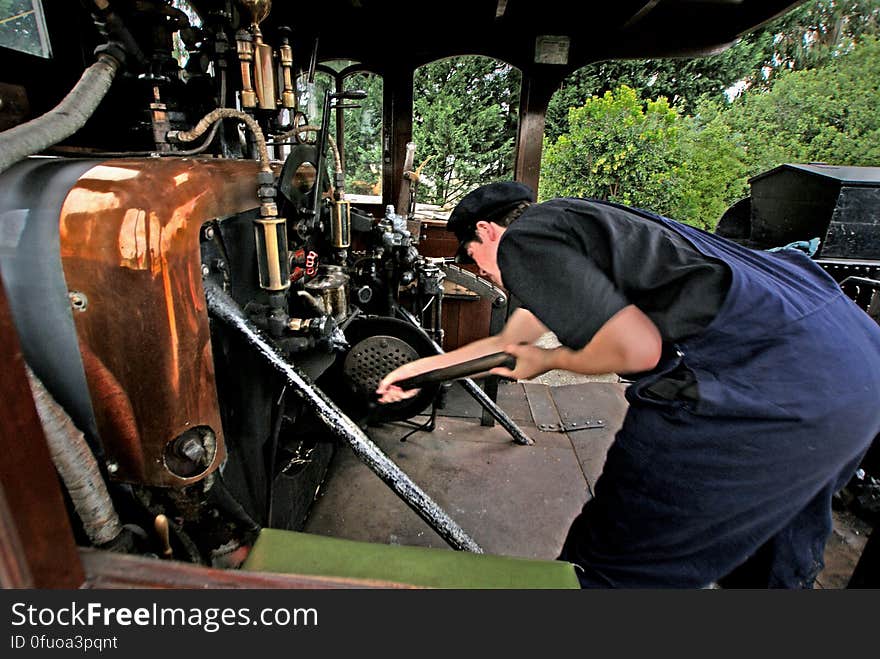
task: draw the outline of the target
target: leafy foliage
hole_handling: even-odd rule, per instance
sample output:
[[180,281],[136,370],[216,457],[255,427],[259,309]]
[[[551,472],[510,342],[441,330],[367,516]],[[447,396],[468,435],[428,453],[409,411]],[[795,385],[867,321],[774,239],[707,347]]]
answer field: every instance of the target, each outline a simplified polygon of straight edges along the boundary
[[570,132],[562,135],[555,141],[546,140],[539,197],[572,196],[599,198],[647,208],[695,225],[711,228],[726,206],[741,194],[745,186],[743,151],[730,141],[730,129],[717,118],[704,127],[695,119],[683,115],[664,98],[643,100],[633,88],[624,85],[599,97],[594,96],[582,107],[572,109],[569,116]]
[[344,87],[348,90],[361,90],[367,93],[366,98],[357,102],[358,107],[345,110],[344,152],[343,156],[347,186],[350,191],[377,195],[381,193],[382,155],[382,110],[383,88],[382,77],[371,74],[357,73],[346,78]]
[[880,35],[880,2],[876,0],[812,0],[760,28],[745,35],[728,49],[714,56],[685,59],[640,60],[601,62],[582,68],[571,75],[551,101],[547,114],[546,133],[552,140],[567,131],[568,108],[581,105],[589,98],[625,84],[650,97],[665,96],[674,105],[689,113],[693,113],[703,99],[726,102],[726,92],[732,87],[767,90],[778,74],[786,71],[811,69],[827,65],[836,57],[850,51],[861,40],[872,35]]
[[867,38],[852,51],[837,58],[821,69],[790,71],[779,75],[769,92],[748,94],[727,107],[713,108],[719,117],[746,147],[749,174],[754,174],[784,162],[820,162],[868,166],[880,163],[880,77],[880,42],[875,38]]
[[775,74],[785,71],[811,69],[826,66],[836,57],[848,52],[865,37],[880,36],[880,4],[875,0],[811,0],[745,38],[751,42],[766,44],[760,74],[756,71],[751,81],[767,89]]
[[570,76],[552,98],[547,111],[545,134],[554,139],[567,130],[568,108],[581,105],[592,96],[599,96],[621,85],[626,85],[645,95],[666,97],[671,104],[685,111],[692,111],[699,99],[707,96],[721,99],[726,89],[751,74],[761,61],[761,54],[750,44],[741,44],[714,56],[690,59],[624,60],[602,62],[581,68]]
[[[733,58],[728,71],[691,79],[680,73],[684,85],[651,63],[608,63],[606,71],[615,70],[631,83],[589,98],[580,106],[569,110],[556,135],[547,126],[540,196],[591,196],[649,208],[695,225],[712,228],[726,207],[747,193],[747,178],[786,162],[823,162],[852,165],[878,165],[880,159],[880,42],[876,36],[880,2],[815,0],[764,29],[754,33],[729,50],[753,48],[741,58]],[[750,75],[739,78],[748,90],[732,102],[713,91],[700,93],[700,85],[730,79],[733,73],[754,66]],[[677,92],[672,103],[654,92],[668,84]],[[576,92],[564,89],[559,96],[568,104]],[[695,94],[692,102],[684,103],[687,94]],[[593,72],[582,72],[581,81]]]
[[437,61],[426,65],[417,70],[414,81],[414,115],[413,138],[416,145],[416,163],[430,159],[422,173],[433,184],[433,189],[422,185],[420,201],[447,206],[478,185],[496,180],[512,178],[520,83],[519,71],[499,61],[484,57],[468,56]]

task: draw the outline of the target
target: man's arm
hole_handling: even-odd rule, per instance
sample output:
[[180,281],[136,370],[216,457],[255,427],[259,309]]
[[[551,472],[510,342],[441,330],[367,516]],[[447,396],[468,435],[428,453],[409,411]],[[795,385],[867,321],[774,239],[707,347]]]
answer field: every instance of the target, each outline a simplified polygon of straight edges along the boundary
[[501,351],[508,345],[524,343],[532,343],[549,330],[531,313],[524,309],[520,308],[515,310],[502,330],[499,334],[475,341],[450,352],[420,359],[406,364],[391,372],[380,382],[376,392],[380,397],[379,402],[384,403],[396,402],[414,396],[419,390],[403,390],[393,385],[394,382],[432,370],[457,364]]
[[518,357],[516,369],[497,368],[490,371],[495,374],[516,379],[528,379],[554,369],[560,369],[587,375],[610,373],[631,373],[647,371],[655,367],[659,361],[662,351],[662,338],[656,325],[634,305],[628,305],[609,319],[583,348],[575,351],[565,347],[548,349],[512,344],[504,345],[503,350]]

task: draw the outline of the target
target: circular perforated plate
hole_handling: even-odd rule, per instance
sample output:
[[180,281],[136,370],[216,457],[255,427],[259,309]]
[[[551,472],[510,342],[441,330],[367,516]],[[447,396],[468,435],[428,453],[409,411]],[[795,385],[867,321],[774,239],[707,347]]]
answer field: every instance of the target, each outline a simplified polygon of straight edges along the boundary
[[370,395],[374,393],[381,379],[396,368],[419,358],[419,354],[411,345],[400,339],[385,335],[377,335],[365,339],[356,344],[350,351],[345,360],[343,370],[349,385],[365,395]]

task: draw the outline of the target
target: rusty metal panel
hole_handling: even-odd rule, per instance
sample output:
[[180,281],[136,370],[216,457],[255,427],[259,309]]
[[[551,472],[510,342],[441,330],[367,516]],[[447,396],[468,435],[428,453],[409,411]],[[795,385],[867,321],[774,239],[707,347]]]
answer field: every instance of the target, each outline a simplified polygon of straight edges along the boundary
[[[74,309],[73,313],[98,429],[114,479],[155,485],[182,486],[199,480],[219,466],[225,456],[206,304],[201,280],[200,229],[205,221],[256,208],[256,162],[206,159],[116,159],[94,167],[81,176],[66,198],[60,214],[61,258]],[[213,458],[204,472],[183,478],[171,473],[163,462],[165,445],[190,428],[208,426],[218,439]]]
[[6,130],[24,122],[29,115],[30,109],[26,90],[23,86],[4,83],[0,81],[0,130]]
[[50,457],[46,440],[25,373],[25,365],[18,337],[14,328],[3,281],[0,277],[0,361],[3,365],[3,375],[0,379],[0,395],[5,411],[0,416],[0,500],[0,583],[5,587],[78,588],[84,578],[58,478]]

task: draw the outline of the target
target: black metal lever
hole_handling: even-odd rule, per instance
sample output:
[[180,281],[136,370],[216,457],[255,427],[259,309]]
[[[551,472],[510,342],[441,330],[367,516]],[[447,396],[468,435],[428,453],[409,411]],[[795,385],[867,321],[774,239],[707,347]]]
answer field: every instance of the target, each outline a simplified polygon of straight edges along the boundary
[[495,367],[503,367],[513,370],[516,365],[516,357],[504,352],[499,352],[443,368],[436,369],[392,383],[404,390],[418,388],[427,384],[455,380],[485,373]]
[[367,97],[367,92],[363,90],[350,90],[337,93],[331,93],[331,97],[337,99],[345,99],[356,100],[363,99]]

